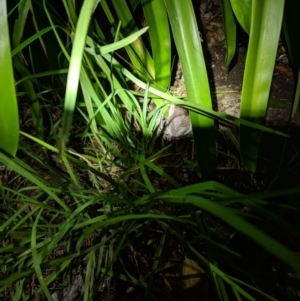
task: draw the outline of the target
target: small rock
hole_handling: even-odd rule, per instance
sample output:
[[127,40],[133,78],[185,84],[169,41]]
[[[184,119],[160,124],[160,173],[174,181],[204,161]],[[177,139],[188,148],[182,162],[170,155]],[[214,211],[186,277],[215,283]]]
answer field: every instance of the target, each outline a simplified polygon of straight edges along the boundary
[[186,136],[191,130],[191,124],[189,116],[188,110],[185,109],[179,106],[176,106],[172,104],[169,108],[169,116],[161,125],[161,127],[163,131],[163,138],[167,140],[171,140],[180,138]]

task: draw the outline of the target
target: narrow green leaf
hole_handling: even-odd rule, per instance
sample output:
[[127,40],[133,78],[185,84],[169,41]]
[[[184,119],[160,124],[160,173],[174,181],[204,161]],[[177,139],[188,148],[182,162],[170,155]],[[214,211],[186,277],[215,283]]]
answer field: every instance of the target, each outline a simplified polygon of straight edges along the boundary
[[71,125],[77,96],[80,73],[82,59],[87,33],[88,28],[90,21],[91,16],[94,10],[97,0],[85,0],[82,6],[79,17],[76,29],[73,45],[70,61],[68,77],[67,80],[66,93],[64,105],[64,111],[61,134],[60,149],[60,153],[64,150],[66,141],[69,135]]
[[19,139],[19,123],[17,103],[12,63],[10,46],[9,31],[7,19],[7,12],[6,1],[0,1],[0,54],[0,103],[0,148],[12,156],[15,156],[17,151]]
[[261,290],[256,288],[257,287],[252,286],[245,282],[231,276],[228,276],[226,277],[232,280],[237,283],[239,283],[246,287],[247,287],[256,292],[258,292],[263,296],[264,296],[268,299],[272,301],[280,301],[279,299],[275,298]]
[[154,193],[155,191],[155,189],[152,184],[147,174],[145,167],[145,165],[141,165],[140,170],[142,177],[146,185],[146,186],[150,193]]
[[[56,268],[53,272],[53,273],[50,274],[45,281],[46,286],[49,286],[53,281],[57,280],[58,276],[66,269],[69,267],[70,267],[71,262],[73,258],[69,259],[70,258],[62,258],[63,260],[63,262],[58,266]],[[42,291],[42,287],[41,287],[36,291],[36,295],[39,295]],[[73,255],[74,257],[76,256],[74,255]]]
[[148,30],[148,27],[145,27],[133,33],[127,37],[120,40],[111,44],[103,46],[97,47],[96,48],[97,45],[95,43],[95,48],[85,48],[85,50],[91,54],[95,55],[96,54],[103,54],[101,55],[108,53],[113,52],[127,46],[135,41],[143,34]]
[[[268,0],[263,1],[257,0],[253,0],[252,6],[251,21],[250,38],[244,74],[244,78],[242,90],[240,116],[244,119],[261,124],[263,125],[267,109],[271,84],[276,57],[277,49],[281,28],[284,6],[284,0],[276,0],[278,1]],[[240,147],[244,164],[251,172],[255,172],[261,134],[260,131],[249,129],[248,127],[240,126]]]
[[[166,234],[164,233],[163,233],[160,240],[152,266],[151,273],[147,282],[148,287],[150,290],[151,292],[151,288],[154,278],[154,277],[157,272],[158,267],[161,260],[162,255],[165,245],[166,238]],[[150,294],[146,292],[146,301],[149,297],[150,300]]]
[[89,295],[90,297],[90,292],[94,291],[93,290],[93,282],[94,276],[93,278],[94,271],[93,270],[95,260],[95,256],[94,251],[90,251],[87,257],[87,265],[85,277],[84,290],[84,296],[83,300],[86,301],[90,300]]
[[[125,48],[132,62],[135,67],[135,71],[146,80],[153,80],[155,77],[154,66],[153,61],[147,49],[142,40],[139,38],[133,43],[129,46]],[[127,36],[132,33],[138,31],[138,29],[134,21],[134,19],[126,2],[127,1],[111,0],[117,15],[121,23],[122,30],[121,31],[121,36]],[[117,24],[111,24],[115,26]]]
[[14,27],[13,38],[13,43],[12,43],[15,47],[20,44],[22,37],[25,25],[29,10],[30,10],[31,4],[31,0],[23,0],[25,1],[20,1],[18,7],[18,19],[16,19]]
[[190,195],[186,195],[183,200],[180,196],[168,200],[171,203],[184,204],[192,204],[207,211],[216,216],[224,221],[228,224],[249,237],[255,241],[259,244],[269,252],[278,258],[292,267],[295,271],[300,272],[300,260],[298,256],[281,244],[244,219],[240,217],[231,209],[220,205],[216,203],[211,200],[206,199],[200,196]]
[[24,279],[17,281],[16,286],[16,291],[12,299],[12,301],[17,301],[21,300],[21,296],[24,291],[24,289],[23,285],[25,281],[25,279]]
[[230,3],[230,0],[222,0],[220,1],[222,10],[223,18],[223,23],[226,40],[227,52],[226,59],[225,61],[226,65],[229,65],[235,54],[236,48],[236,25],[234,17]]
[[[212,105],[209,85],[206,68],[198,29],[192,3],[190,0],[183,1],[165,0],[171,26],[176,46],[181,63],[186,87],[187,97],[190,102],[200,105],[205,108],[212,109]],[[191,112],[190,113],[197,155],[198,165],[201,175],[206,175],[214,170],[216,163],[216,150],[214,132],[214,120],[210,118]]]
[[[14,48],[13,59],[13,63],[16,70],[24,77],[31,75],[31,73],[25,63],[23,57],[21,50],[25,45],[31,41],[45,33],[44,31],[40,34],[35,35],[24,42],[20,45],[22,38],[27,18],[29,12],[32,7],[31,0],[24,0],[26,1],[21,1],[18,7],[18,19],[16,19],[13,30],[12,40],[12,44]],[[29,99],[32,120],[36,131],[36,135],[41,138],[43,137],[43,121],[41,112],[41,108],[39,102],[37,94],[31,81],[24,81],[23,86]],[[20,50],[15,56],[16,49]]]
[[[154,87],[164,92],[168,87],[170,83],[171,75],[171,63],[172,59],[171,54],[171,38],[169,25],[167,11],[164,2],[160,0],[152,0],[154,1],[143,0],[142,3],[145,16],[147,24],[149,27],[149,32],[151,44],[153,61],[154,62],[155,78]],[[160,106],[164,101],[158,98],[152,98],[156,106]],[[166,106],[161,109],[163,115],[166,117],[168,116],[168,110],[169,106]]]
[[19,52],[27,46],[31,44],[34,41],[42,36],[46,33],[53,29],[51,28],[53,27],[49,27],[42,29],[43,30],[37,32],[37,33],[30,37],[20,44],[16,44],[16,47],[12,50],[11,55],[12,57],[19,53]]
[[[74,163],[86,170],[88,170],[95,174],[99,177],[104,179],[104,180],[108,182],[116,188],[118,188],[118,187],[115,181],[112,180],[107,174],[99,172],[100,171],[96,170],[88,165],[70,155],[66,153],[65,155],[67,159],[72,161]],[[22,135],[35,142],[38,143],[49,150],[54,152],[55,153],[59,153],[59,150],[56,148],[45,142],[38,139],[37,138],[25,133],[21,131],[20,130],[21,135]],[[1,156],[0,157],[1,162],[3,162]],[[20,173],[19,169],[17,172]],[[6,162],[11,162],[9,161],[8,161]],[[69,211],[68,209],[67,212]]]
[[38,214],[33,225],[32,231],[31,242],[31,249],[33,261],[33,266],[34,266],[37,277],[38,280],[44,293],[49,301],[53,301],[50,293],[45,282],[40,265],[41,261],[40,257],[37,252],[37,240],[36,242],[37,236],[36,238],[37,230],[37,225],[41,216],[43,209],[41,209]]
[[[154,88],[149,87],[149,92],[166,100],[173,103],[173,104],[182,106],[199,114],[203,114],[210,117],[227,122],[228,120],[233,121],[237,124],[240,124],[263,131],[287,137],[287,135],[277,130],[272,129],[262,125],[243,119],[233,117],[233,116],[218,112],[208,108],[204,108],[203,106],[198,103],[193,103],[189,101],[183,101],[169,94],[160,91]],[[141,88],[146,89],[147,85],[138,79],[130,73],[127,69],[123,68],[122,72],[126,77],[132,81]]]
[[165,90],[168,86],[170,82],[171,72],[171,39],[168,18],[166,8],[163,1],[159,0],[147,1],[149,0],[143,0],[142,3],[145,16],[147,24],[149,27],[149,32],[153,57],[155,73],[155,87],[158,89]]
[[65,203],[48,187],[44,184],[31,172],[30,172],[18,164],[16,160],[8,157],[4,154],[0,153],[0,162],[2,163],[17,173],[21,175],[30,181],[35,184],[41,189],[47,193],[54,200],[67,212],[71,211]]

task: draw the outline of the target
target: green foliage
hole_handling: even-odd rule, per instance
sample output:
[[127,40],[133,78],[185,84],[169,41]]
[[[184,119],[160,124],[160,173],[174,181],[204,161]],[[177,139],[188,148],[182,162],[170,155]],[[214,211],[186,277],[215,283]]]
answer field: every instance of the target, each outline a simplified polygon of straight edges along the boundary
[[[199,34],[191,1],[165,1],[171,25],[176,46],[181,62],[183,74],[185,82],[188,100],[193,103],[201,105],[205,109],[212,109],[212,105],[208,80],[202,48]],[[204,176],[208,174],[215,168],[216,162],[216,152],[214,132],[214,119],[191,112],[190,116],[192,124],[195,143],[200,173]]]
[[[284,0],[277,1],[275,5],[274,1],[265,1],[263,5],[260,1],[253,1],[252,5],[251,18],[250,37],[246,60],[241,99],[241,107],[240,116],[245,119],[253,121],[257,123],[263,124],[266,116],[273,73],[276,59],[277,49],[281,28],[284,5]],[[240,143],[241,153],[244,163],[251,172],[255,172],[256,168],[261,132],[256,131],[242,126],[240,128]]]
[[[203,290],[198,291],[199,299],[214,291],[212,298],[223,300],[279,300],[271,295],[275,292],[289,300],[290,294],[279,280],[264,280],[276,278],[273,263],[289,271],[300,272],[300,261],[295,252],[262,227],[265,223],[283,231],[293,246],[300,236],[299,230],[281,217],[299,211],[299,206],[274,197],[299,195],[300,188],[263,192],[259,194],[246,195],[215,181],[206,181],[193,184],[182,182],[177,173],[188,169],[206,176],[213,172],[216,164],[215,120],[240,126],[241,151],[245,164],[251,172],[255,172],[260,135],[262,131],[286,137],[289,135],[263,126],[281,24],[284,1],[221,1],[228,50],[226,64],[230,63],[236,50],[236,27],[234,15],[249,36],[249,41],[241,104],[241,119],[212,110],[211,94],[192,1],[82,1],[82,5],[68,0],[57,3],[44,1],[22,1],[6,15],[6,9],[0,9],[1,40],[0,69],[7,73],[0,73],[0,124],[1,146],[0,161],[6,168],[0,180],[1,205],[0,216],[0,296],[7,294],[13,300],[27,300],[30,293],[53,300],[51,287],[65,281],[70,283],[70,272],[82,266],[84,287],[83,300],[92,300],[108,278],[119,279],[144,290],[146,298],[154,298],[155,293],[162,290],[157,278],[169,258],[165,252],[172,240],[181,247],[182,254],[199,262],[212,281],[203,282]],[[178,168],[172,143],[162,147],[159,136],[161,119],[171,103],[190,110],[197,158],[180,154],[182,163]],[[234,237],[239,235],[248,243],[254,241],[259,255],[275,258],[271,265],[266,259],[265,265],[271,270],[257,269],[265,276],[263,280],[253,273],[241,251],[233,246]],[[187,91],[187,102],[170,94],[172,51],[170,44],[173,37],[180,58]],[[141,248],[150,249],[145,276],[128,266],[129,255],[136,261]],[[20,132],[13,76],[19,97],[19,106],[23,112],[30,108],[27,118],[33,125]],[[134,22],[139,4],[144,13],[148,27],[139,29],[141,20]],[[291,118],[295,115],[299,99],[300,87],[299,78]],[[147,110],[151,98],[157,106],[151,111]],[[49,65],[44,71],[40,66],[41,58]],[[48,48],[48,39],[54,40],[55,47]],[[285,34],[292,36],[290,28],[286,23]],[[9,46],[9,31],[12,37],[13,51]],[[34,57],[36,47],[43,57]],[[287,162],[292,165],[297,154]],[[30,283],[34,284],[32,291],[28,290]],[[27,19],[32,16],[32,25]]]
[[[13,55],[13,64],[16,69],[21,77],[23,78],[22,85],[24,88],[25,92],[29,99],[31,114],[34,126],[38,136],[42,138],[44,134],[43,131],[44,129],[40,103],[38,99],[39,97],[38,93],[35,89],[32,81],[26,80],[26,77],[31,76],[32,74],[28,67],[28,65],[23,56],[21,50],[26,46],[30,45],[30,42],[46,33],[48,30],[46,29],[40,32],[36,24],[35,16],[32,7],[31,1],[27,0],[25,1],[20,1],[18,7],[18,14],[19,18],[15,22],[13,30],[12,40],[12,44],[14,48]],[[33,21],[37,34],[21,44],[21,41],[23,37],[26,21],[29,13],[31,13],[33,17]],[[43,49],[45,52],[45,48],[41,39],[40,38],[40,42]],[[32,64],[31,57],[30,59]]]
[[14,85],[14,80],[10,48],[9,31],[7,19],[7,10],[5,1],[0,1],[0,26],[2,29],[0,35],[0,71],[1,69],[0,78],[0,92],[1,96],[0,103],[0,149],[15,157],[17,151],[19,136],[19,124],[17,104],[16,97],[16,93]]
[[[230,0],[221,0],[220,2],[221,4],[223,17],[224,19],[223,23],[224,25],[224,30],[226,38],[226,42],[227,54],[225,62],[228,67],[235,54],[236,50],[236,25],[233,12],[231,7]],[[234,5],[234,3],[231,4]],[[246,11],[248,10],[243,10]]]

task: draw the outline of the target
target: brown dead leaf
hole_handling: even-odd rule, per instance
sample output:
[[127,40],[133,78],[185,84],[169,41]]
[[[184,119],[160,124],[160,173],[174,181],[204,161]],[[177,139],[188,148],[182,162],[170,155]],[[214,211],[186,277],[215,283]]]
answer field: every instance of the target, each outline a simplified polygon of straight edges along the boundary
[[198,286],[205,275],[205,271],[198,265],[198,263],[193,260],[189,259],[185,259],[182,265],[182,269],[181,273],[182,279],[182,289],[186,289]]

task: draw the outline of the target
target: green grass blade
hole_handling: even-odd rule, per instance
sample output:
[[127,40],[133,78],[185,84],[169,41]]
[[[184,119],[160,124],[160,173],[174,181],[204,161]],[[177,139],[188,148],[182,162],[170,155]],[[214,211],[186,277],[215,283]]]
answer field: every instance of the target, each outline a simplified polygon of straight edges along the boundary
[[166,238],[166,234],[164,233],[163,233],[160,239],[160,240],[156,253],[155,259],[154,259],[151,271],[148,282],[147,281],[148,287],[152,288],[151,287],[154,279],[155,273],[156,273],[159,266],[160,261],[162,256],[165,245]]
[[239,279],[229,276],[227,276],[227,277],[235,282],[239,283],[245,286],[246,287],[247,287],[254,291],[258,292],[263,296],[264,296],[268,299],[274,301],[280,301],[276,298],[275,298],[259,289],[250,285]]
[[232,209],[221,206],[214,202],[205,198],[198,196],[189,195],[183,196],[178,195],[169,200],[166,196],[166,201],[169,201],[171,203],[184,204],[192,204],[197,207],[201,208],[211,213],[224,221],[242,233],[248,236],[259,244],[269,252],[290,266],[296,271],[299,272],[300,270],[300,260],[297,255],[275,240],[271,237],[263,232],[259,229],[236,214]]
[[[179,100],[175,97],[151,87],[149,87],[149,92],[154,95],[158,96],[168,101],[164,103],[166,104],[169,102],[173,103],[173,104],[182,106],[199,114],[203,114],[212,118],[224,121],[225,122],[229,120],[233,121],[237,124],[240,124],[263,131],[287,137],[287,135],[279,131],[244,119],[237,118],[227,114],[213,111],[212,109],[206,108],[199,104],[188,101]],[[147,85],[138,79],[130,73],[127,69],[123,68],[122,72],[126,77],[132,81],[138,86],[146,90]]]
[[[34,126],[38,137],[43,138],[43,121],[41,112],[41,108],[39,102],[39,98],[31,81],[24,81],[23,86],[30,100],[30,106],[31,114]],[[21,49],[29,41],[25,41],[25,44],[21,46],[20,45],[24,31],[26,22],[28,15],[29,11],[32,10],[32,4],[30,0],[22,1],[18,7],[18,19],[15,20],[14,29],[13,27],[12,44],[15,49]],[[22,52],[20,51],[18,55],[14,55],[13,59],[13,63],[16,70],[24,77],[26,77],[31,74],[26,63],[24,61]],[[42,35],[36,34],[40,37]],[[33,23],[34,21],[34,15],[33,17]],[[33,36],[35,39],[36,35]]]
[[12,50],[11,54],[12,58],[14,56],[26,47],[28,46],[37,39],[38,39],[45,34],[51,30],[52,30],[52,27],[47,27],[37,32],[37,33],[30,37],[20,44],[16,45],[16,47]]
[[[287,133],[289,133],[290,130],[292,126],[293,121],[299,107],[300,95],[300,69],[299,69],[297,78],[296,89],[291,111],[289,121]],[[284,160],[286,157],[286,152],[285,152],[287,144],[289,140],[287,136],[283,144],[282,150],[283,149],[279,163],[277,173],[273,180],[269,186],[270,188],[273,184],[278,178],[280,174],[283,170],[283,164]],[[292,158],[291,157],[285,167],[288,168],[296,168],[296,166],[294,163],[295,158],[298,156],[298,151]]]
[[64,107],[64,112],[62,124],[60,147],[60,152],[64,151],[65,145],[68,138],[72,121],[77,96],[80,73],[82,59],[83,55],[87,32],[90,21],[91,16],[97,1],[95,0],[84,0],[80,13],[76,29],[73,45],[70,61],[68,77],[67,79],[66,92]]
[[[79,166],[80,166],[84,169],[88,170],[94,173],[98,176],[111,184],[116,188],[118,188],[117,184],[106,174],[102,173],[98,171],[86,164],[77,159],[66,153],[65,156],[74,163],[75,163]],[[44,147],[51,151],[56,152],[54,153],[59,153],[59,150],[56,148],[45,142],[40,140],[35,137],[32,136],[21,131],[20,133],[24,136],[33,141],[40,144]],[[1,160],[1,155],[0,158]]]
[[177,182],[176,180],[166,173],[163,169],[151,162],[149,161],[151,160],[147,160],[145,161],[145,165],[146,165],[158,174],[164,178],[171,183],[174,187],[178,187],[180,186]]
[[63,1],[67,15],[68,15],[68,22],[69,20],[72,25],[72,28],[75,28],[77,23],[78,19],[76,12],[76,7],[74,2],[69,0],[63,0]]
[[27,179],[38,186],[38,187],[44,191],[56,201],[66,212],[70,212],[71,211],[65,203],[54,193],[53,193],[51,189],[44,184],[33,174],[18,164],[16,162],[14,159],[11,159],[5,155],[0,153],[0,162],[7,166],[9,168],[13,170]]
[[[191,0],[181,1],[165,0],[166,5],[173,34],[176,46],[181,62],[186,88],[188,100],[193,103],[199,104],[205,108],[212,109],[212,105],[209,84],[200,38],[192,3]],[[214,170],[216,163],[216,150],[214,132],[214,120],[210,118],[191,112],[190,114],[193,130],[199,168],[202,175],[206,175]]]
[[[160,90],[165,91],[168,87],[170,83],[171,75],[171,63],[172,59],[171,54],[171,38],[168,17],[166,9],[164,2],[160,0],[156,0],[150,1],[146,0],[142,1],[143,9],[145,16],[147,24],[149,27],[149,33],[153,58],[155,74],[155,81],[153,85],[156,88]],[[164,101],[158,98],[153,98],[154,103],[159,107]],[[162,107],[162,114],[167,118],[168,106]]]
[[0,92],[1,96],[0,101],[0,148],[12,156],[15,156],[17,151],[19,139],[19,123],[17,102],[14,81],[13,69],[11,57],[9,33],[7,14],[6,1],[0,1],[0,54]]
[[[143,34],[148,30],[148,27],[145,27],[133,33],[125,38],[122,39],[118,41],[108,45],[96,47],[94,48],[85,48],[85,50],[91,54],[95,55],[96,54],[101,54],[101,55],[116,51],[127,46],[135,41]],[[97,46],[96,43],[95,46]]]
[[213,272],[214,276],[213,279],[215,287],[216,287],[218,294],[220,300],[225,301],[229,301],[228,295],[227,292],[223,278],[218,275],[214,273]]
[[12,299],[12,301],[17,301],[21,300],[21,296],[24,290],[23,283],[24,285],[25,279],[23,279],[19,281],[16,284],[16,291]]
[[28,80],[36,79],[40,77],[44,77],[68,73],[68,69],[62,69],[58,70],[55,70],[43,72],[34,74],[35,75],[29,75],[25,77],[24,77],[16,82],[15,85],[17,86],[21,83],[25,81],[30,81]]
[[87,301],[90,300],[89,295],[90,297],[90,292],[92,292],[94,283],[93,282],[94,276],[93,278],[94,270],[95,255],[94,251],[90,251],[87,257],[87,265],[85,277],[84,290],[84,296],[83,301]]
[[144,165],[141,165],[140,169],[142,177],[146,185],[146,186],[150,193],[154,193],[155,191],[155,189],[152,184],[148,176]]
[[[135,72],[136,72],[146,80],[153,80],[155,77],[154,66],[153,61],[149,53],[142,40],[143,39],[138,39],[129,46],[125,48],[135,68]],[[126,2],[127,1],[123,1],[115,0],[111,1],[117,15],[121,23],[122,30],[121,31],[121,36],[127,36],[132,33],[138,31],[138,29],[134,22],[134,19]],[[117,24],[111,24],[115,26]]]
[[243,301],[241,297],[237,291],[236,292],[235,288],[232,288],[234,294],[237,301]]
[[[37,92],[35,90],[34,86],[32,82],[28,80],[22,80],[23,82],[22,84],[27,96],[28,96],[30,103],[31,116],[32,116],[33,123],[37,133],[38,138],[43,138],[43,122],[41,110],[41,107],[39,103],[39,96]],[[14,66],[17,71],[22,75],[23,79],[27,77],[32,77],[34,80],[34,75],[31,74],[24,63],[20,60],[19,56],[15,56],[14,59]]]
[[155,73],[155,87],[158,89],[165,90],[169,86],[171,74],[171,39],[169,26],[167,13],[166,8],[163,1],[157,0],[150,1],[144,0],[142,3],[145,16],[147,24],[149,27],[149,32],[151,44]]
[[[66,269],[71,266],[70,265],[70,264],[73,258],[70,259],[66,258],[65,258],[63,262],[56,268],[54,272],[49,275],[45,281],[45,284],[48,286],[57,279],[60,274]],[[38,295],[42,292],[42,288],[40,288],[36,291],[36,295]]]
[[[249,300],[254,301],[256,300],[246,291],[229,278],[227,275],[214,264],[209,261],[193,247],[190,243],[186,242],[186,238],[180,237],[177,232],[172,230],[173,229],[169,229],[171,233],[172,233],[176,236],[181,240],[184,245],[185,243],[190,250],[190,251],[196,255],[201,261],[204,265],[208,267],[211,272],[213,277],[215,278],[214,281],[219,281],[218,278],[221,279],[237,291],[242,295]],[[224,293],[224,289],[221,288],[221,287],[217,287],[219,288],[216,288],[217,292],[220,297],[220,300],[223,300],[222,297],[227,298],[228,297]],[[224,300],[228,300],[229,299],[224,299]]]
[[43,209],[41,209],[38,214],[33,225],[32,231],[31,242],[31,249],[33,261],[33,266],[34,266],[38,281],[39,281],[42,289],[44,293],[49,301],[53,301],[50,293],[44,280],[40,264],[41,263],[41,259],[38,254],[37,251],[37,240],[36,242],[37,236],[36,238],[37,230],[37,225],[41,216]]
[[[278,44],[282,21],[284,5],[284,0],[272,1],[274,0],[267,0],[262,2],[258,0],[254,0],[252,4],[250,38],[245,68],[241,99],[240,117],[263,125],[267,109],[272,78],[275,63]],[[255,172],[260,140],[261,136],[261,132],[242,126],[240,128],[240,146],[242,158],[245,165],[251,172]]]
[[234,17],[230,3],[230,0],[222,0],[220,1],[222,10],[223,18],[223,23],[226,40],[226,45],[227,53],[225,62],[227,66],[228,65],[229,65],[234,56],[234,55],[236,51],[236,25]]
[[20,1],[18,7],[18,16],[19,18],[15,20],[14,30],[13,35],[13,41],[12,43],[15,47],[20,44],[22,37],[25,25],[29,10],[30,10],[31,2],[30,0],[26,0],[24,1]]

